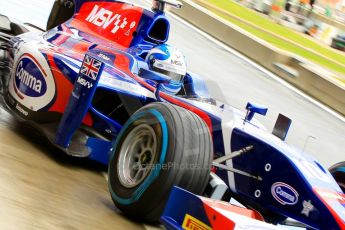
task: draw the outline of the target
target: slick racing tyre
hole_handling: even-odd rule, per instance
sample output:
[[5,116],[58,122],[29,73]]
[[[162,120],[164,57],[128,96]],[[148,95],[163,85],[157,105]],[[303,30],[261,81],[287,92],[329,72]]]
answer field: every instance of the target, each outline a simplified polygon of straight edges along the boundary
[[144,107],[131,116],[123,128],[116,141],[110,161],[108,173],[109,179],[109,189],[115,205],[127,215],[137,220],[149,222],[157,222],[162,213],[171,190],[174,185],[181,187],[196,194],[202,194],[208,182],[213,152],[212,140],[207,126],[201,118],[188,110],[166,103],[153,103]]
[[343,193],[345,193],[345,162],[340,162],[336,164],[332,166],[331,166],[329,170],[332,175],[338,184],[341,189],[342,189]]

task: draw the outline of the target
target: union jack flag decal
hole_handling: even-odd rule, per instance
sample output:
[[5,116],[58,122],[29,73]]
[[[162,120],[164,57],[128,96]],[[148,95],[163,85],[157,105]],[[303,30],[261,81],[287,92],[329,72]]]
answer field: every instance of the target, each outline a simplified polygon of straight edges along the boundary
[[94,80],[96,80],[100,71],[102,64],[102,62],[88,55],[86,55],[83,62],[82,66],[80,70],[80,73]]

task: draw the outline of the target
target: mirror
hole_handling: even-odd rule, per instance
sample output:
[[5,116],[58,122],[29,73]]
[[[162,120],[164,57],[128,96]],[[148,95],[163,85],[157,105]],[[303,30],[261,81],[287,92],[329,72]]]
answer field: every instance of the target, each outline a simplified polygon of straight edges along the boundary
[[246,116],[245,121],[251,121],[255,114],[256,113],[260,114],[264,116],[267,114],[268,108],[248,102],[246,108],[247,112]]

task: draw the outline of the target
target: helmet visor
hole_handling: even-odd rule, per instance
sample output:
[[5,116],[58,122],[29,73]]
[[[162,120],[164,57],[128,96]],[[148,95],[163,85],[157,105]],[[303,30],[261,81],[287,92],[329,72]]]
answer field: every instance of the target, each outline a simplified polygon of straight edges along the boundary
[[175,72],[170,71],[159,68],[155,66],[154,67],[153,65],[152,70],[168,76],[174,81],[177,82],[181,82],[183,79],[184,75],[179,74]]

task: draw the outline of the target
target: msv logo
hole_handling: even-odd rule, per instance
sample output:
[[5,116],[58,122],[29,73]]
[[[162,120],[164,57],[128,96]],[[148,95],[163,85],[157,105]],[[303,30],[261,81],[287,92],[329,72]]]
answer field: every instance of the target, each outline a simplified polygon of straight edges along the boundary
[[[104,8],[101,8],[97,5],[95,5],[93,9],[88,16],[87,15],[86,21],[90,22],[99,27],[103,27],[101,28],[106,29],[111,25],[112,29],[111,28],[111,33],[115,34],[119,29],[125,29],[129,23],[127,20],[127,18],[118,13],[115,13],[111,11]],[[131,21],[130,25],[130,29],[134,28],[136,24],[136,22],[135,21]]]
[[277,182],[272,185],[271,190],[272,195],[277,201],[283,205],[295,205],[298,201],[298,197],[299,195],[297,191],[292,187],[287,184],[281,182]]
[[47,89],[47,84],[45,78],[48,76],[44,70],[35,58],[31,55],[25,54],[19,59],[17,67],[15,73],[15,85],[18,90],[25,95],[32,97],[38,97],[42,96],[46,93]]

